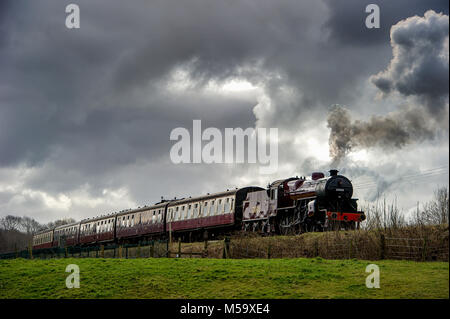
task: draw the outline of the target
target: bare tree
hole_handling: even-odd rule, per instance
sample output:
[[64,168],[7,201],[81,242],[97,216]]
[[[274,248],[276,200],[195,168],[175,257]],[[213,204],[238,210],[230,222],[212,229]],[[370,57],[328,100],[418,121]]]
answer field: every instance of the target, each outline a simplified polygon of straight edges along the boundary
[[7,216],[1,219],[0,220],[0,224],[4,230],[9,231],[16,230],[14,231],[19,231],[21,226],[21,217],[11,215],[7,215]]
[[364,210],[367,218],[362,228],[369,229],[381,229],[400,228],[406,225],[406,221],[403,213],[398,207],[396,197],[391,204],[387,204],[385,196],[380,204],[378,200],[372,205],[365,206]]
[[430,201],[424,204],[422,210],[418,207],[413,217],[413,222],[420,225],[437,225],[448,224],[449,220],[449,204],[448,187],[442,187],[435,190],[433,199]]
[[35,220],[34,219],[27,216],[23,216],[21,220],[21,227],[27,234],[31,234],[36,232],[44,227],[44,226],[40,224]]
[[48,228],[53,228],[64,225],[69,224],[75,222],[75,219],[71,218],[68,218],[64,219],[60,219],[53,222],[49,222],[47,225]]

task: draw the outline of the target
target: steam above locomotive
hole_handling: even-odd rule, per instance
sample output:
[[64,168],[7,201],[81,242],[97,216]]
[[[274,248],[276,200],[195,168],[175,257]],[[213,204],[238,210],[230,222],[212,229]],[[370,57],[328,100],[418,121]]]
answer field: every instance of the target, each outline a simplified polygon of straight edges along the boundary
[[113,242],[120,243],[167,237],[195,240],[199,238],[220,236],[235,231],[253,232],[269,234],[297,234],[310,231],[323,231],[337,229],[356,229],[365,218],[365,214],[357,209],[357,199],[352,199],[353,187],[351,181],[336,170],[330,170],[330,177],[318,172],[312,174],[311,178],[295,177],[274,181],[266,189],[253,186],[212,194],[181,199],[166,200],[153,205],[83,220],[79,222],[39,232],[33,236],[33,248],[46,248],[60,246],[92,245]]

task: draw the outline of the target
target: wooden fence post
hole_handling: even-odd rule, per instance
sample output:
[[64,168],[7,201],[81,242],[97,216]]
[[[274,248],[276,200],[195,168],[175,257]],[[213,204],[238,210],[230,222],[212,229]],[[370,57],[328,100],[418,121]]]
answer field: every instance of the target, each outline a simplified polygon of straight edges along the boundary
[[30,242],[29,247],[29,259],[33,259],[32,246]]
[[385,259],[385,235],[382,233],[380,236],[380,259]]
[[63,258],[67,258],[68,256],[68,249],[69,248],[65,247],[65,257]]
[[422,261],[425,261],[427,256],[426,254],[427,250],[427,239],[425,236],[423,239],[422,257]]
[[118,257],[121,258],[122,258],[122,245],[119,245],[118,253]]
[[150,248],[150,257],[154,258],[154,241],[152,241]]
[[314,243],[315,251],[315,257],[318,257],[319,255],[319,248],[318,239],[316,239]]
[[230,239],[227,237],[225,237],[223,243],[223,259],[231,258],[230,257],[230,252],[229,247]]
[[225,259],[227,258],[226,253],[226,243],[224,238],[223,243],[223,251],[222,258]]
[[351,259],[352,253],[352,242],[351,238],[348,242],[348,258]]
[[171,241],[171,239],[170,237],[168,241],[166,241],[166,257],[169,258],[170,258]]
[[204,258],[208,256],[208,241],[209,240],[205,239],[204,244],[204,250],[203,255],[202,257]]
[[181,258],[181,240],[179,237],[178,242],[178,253],[177,257],[180,258]]
[[136,252],[136,258],[140,258],[141,254],[141,248],[140,243],[139,241],[138,246]]
[[126,259],[128,259],[128,248],[127,244],[125,248],[126,250]]
[[104,258],[104,245],[101,245],[101,257]]

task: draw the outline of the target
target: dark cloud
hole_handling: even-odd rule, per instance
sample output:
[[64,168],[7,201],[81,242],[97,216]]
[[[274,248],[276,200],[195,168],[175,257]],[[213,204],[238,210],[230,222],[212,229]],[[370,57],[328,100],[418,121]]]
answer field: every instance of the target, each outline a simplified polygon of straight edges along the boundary
[[387,69],[372,77],[372,81],[382,92],[387,94],[393,91],[397,91],[406,96],[417,96],[431,112],[441,116],[440,112],[444,106],[448,105],[449,69],[448,41],[449,19],[447,15],[438,14],[433,11],[427,11],[423,17],[415,16],[402,21],[393,26],[391,32],[391,43],[393,51],[393,57]]
[[449,57],[448,58],[449,24],[448,16],[430,11],[425,12],[424,17],[416,16],[403,20],[391,27],[391,42],[393,53],[393,57],[387,69],[371,77],[372,82],[386,95],[395,90],[405,96],[412,96],[417,98],[409,102],[409,106],[401,108],[384,116],[373,116],[367,121],[352,121],[350,113],[347,109],[338,106],[332,109],[328,117],[328,126],[331,130],[329,142],[330,148],[330,155],[333,159],[333,164],[337,165],[352,149],[370,148],[376,146],[386,149],[398,149],[408,144],[434,138],[439,130],[448,130],[447,120],[443,120],[448,111]]
[[[366,17],[365,11],[332,2],[285,0],[216,1],[200,0],[177,1],[173,0],[135,1],[131,4],[120,1],[75,1],[81,7],[81,29],[69,30],[64,27],[66,1],[46,0],[35,2],[17,0],[0,3],[0,169],[15,172],[0,181],[0,196],[6,196],[6,204],[0,202],[0,216],[4,209],[39,211],[40,216],[45,216],[50,203],[56,203],[52,214],[57,215],[57,207],[66,207],[65,194],[73,199],[72,210],[85,217],[101,209],[125,208],[132,203],[146,204],[159,199],[161,195],[180,196],[235,186],[242,182],[270,182],[269,177],[259,179],[250,166],[198,165],[174,165],[169,161],[170,131],[177,127],[191,128],[193,119],[201,119],[204,127],[278,127],[283,140],[280,144],[280,171],[284,174],[307,173],[319,164],[300,164],[310,156],[302,144],[292,142],[293,138],[326,140],[325,119],[329,105],[337,103],[350,105],[363,93],[359,85],[388,64],[390,58],[389,35],[378,31],[376,38],[365,40],[359,34],[366,31],[359,23]],[[395,24],[401,18],[424,13],[423,8],[434,8],[442,2],[423,3],[385,2],[395,14],[386,22],[387,14],[382,7],[382,26]],[[211,83],[219,87],[231,80],[245,80],[258,88],[252,93],[209,89]],[[376,43],[379,47],[354,45],[365,41]],[[384,81],[386,88],[393,86],[390,79]],[[184,77],[177,79],[179,71]]]
[[[415,15],[423,16],[426,11],[431,9],[437,12],[441,12],[448,15],[448,1],[444,0],[431,0],[427,1],[417,0],[386,0],[370,1],[350,0],[343,1],[325,0],[326,3],[330,10],[330,14],[325,24],[325,28],[329,33],[330,40],[339,46],[353,45],[374,47],[384,43],[389,37],[391,26],[395,24],[399,21]],[[370,14],[365,12],[366,6],[373,3],[378,5],[380,9],[380,29],[369,29],[365,27],[365,23],[366,17]]]

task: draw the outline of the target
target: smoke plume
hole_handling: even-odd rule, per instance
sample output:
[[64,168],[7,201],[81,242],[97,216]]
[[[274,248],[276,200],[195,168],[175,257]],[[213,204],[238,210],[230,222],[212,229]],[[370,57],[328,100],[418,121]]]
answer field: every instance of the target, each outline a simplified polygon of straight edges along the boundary
[[380,147],[386,149],[398,149],[408,144],[434,138],[439,128],[448,131],[449,71],[449,57],[448,53],[449,39],[449,20],[447,15],[428,10],[423,17],[416,16],[400,21],[391,28],[391,42],[393,57],[386,69],[371,77],[372,82],[384,96],[394,93],[404,97],[410,105],[383,116],[373,116],[367,121],[353,121],[348,110],[338,105],[332,109],[328,117],[328,127],[332,129],[329,138],[330,154],[335,165],[349,152],[353,149],[358,148]]
[[331,130],[329,139],[330,155],[333,159],[333,164],[337,165],[341,159],[353,149],[362,149],[376,147],[380,147],[384,149],[398,149],[413,142],[418,142],[434,138],[438,125],[428,114],[425,110],[419,107],[408,107],[395,112],[390,113],[385,116],[372,116],[368,121],[352,120],[349,110],[336,104],[330,112],[327,120],[328,126]]

